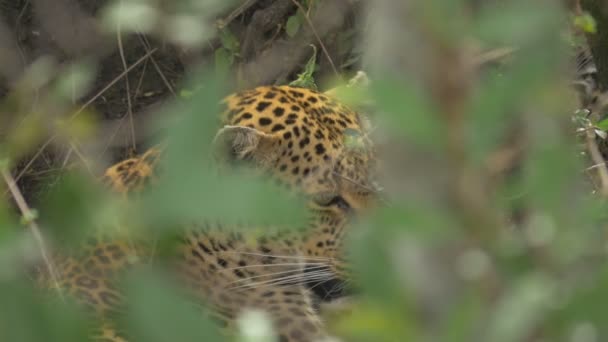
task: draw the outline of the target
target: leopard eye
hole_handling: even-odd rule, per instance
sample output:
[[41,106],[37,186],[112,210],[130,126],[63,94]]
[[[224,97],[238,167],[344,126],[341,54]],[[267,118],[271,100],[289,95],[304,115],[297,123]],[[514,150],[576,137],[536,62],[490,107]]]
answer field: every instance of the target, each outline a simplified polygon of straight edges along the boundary
[[334,195],[324,194],[315,196],[314,201],[319,205],[325,207],[329,207],[334,206],[339,208],[343,210],[350,210],[351,208],[350,204],[340,195]]

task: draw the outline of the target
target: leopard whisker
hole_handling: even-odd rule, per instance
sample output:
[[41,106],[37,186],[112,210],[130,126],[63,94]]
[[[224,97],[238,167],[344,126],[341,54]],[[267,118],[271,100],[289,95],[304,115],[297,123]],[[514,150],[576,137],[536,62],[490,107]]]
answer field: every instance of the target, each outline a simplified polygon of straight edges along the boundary
[[258,253],[249,252],[231,251],[226,251],[222,253],[231,254],[238,254],[249,255],[265,257],[276,258],[292,259],[301,260],[327,261],[331,261],[331,258],[311,257],[296,256],[290,255],[277,255]]
[[303,266],[301,267],[310,266],[327,265],[324,263],[279,263],[277,264],[257,264],[241,266],[223,269],[226,270],[231,270],[248,268],[261,267],[266,267],[287,266]]
[[318,280],[319,281],[331,279],[332,273],[328,272],[323,272],[325,273],[321,273],[314,275],[304,275],[295,281],[294,279],[279,279],[274,283],[268,285],[283,285],[292,283],[295,284],[300,284],[307,283],[309,282]]
[[245,288],[249,287],[250,288],[254,287],[263,286],[281,285],[293,283],[293,284],[297,284],[304,280],[310,281],[308,280],[324,277],[332,276],[332,272],[318,271],[316,272],[323,272],[312,276],[301,273],[296,274],[283,277],[276,279],[272,279],[270,280],[240,285],[231,289]]
[[291,284],[295,284],[307,282],[314,280],[321,279],[327,279],[332,276],[332,273],[324,271],[318,271],[314,272],[308,272],[308,274],[299,274],[288,276],[283,277],[267,281],[250,284],[248,285],[253,286],[263,285],[265,286],[280,285]]
[[[232,282],[228,283],[230,284],[244,282],[253,279],[264,277],[277,276],[275,275],[287,274],[291,273],[298,272],[302,273],[304,271],[301,269],[291,269],[291,270],[269,273],[253,276],[247,278],[236,280]],[[314,269],[318,269],[327,267],[325,266],[327,265],[324,265],[320,266],[316,266],[312,268]]]
[[278,281],[282,279],[296,279],[301,276],[301,273],[297,273],[299,274],[290,275],[282,277],[277,280],[278,279],[272,279],[264,281],[256,282],[246,284],[242,284],[234,287],[229,288],[231,289],[252,288],[257,287],[261,285],[273,285],[273,283]]

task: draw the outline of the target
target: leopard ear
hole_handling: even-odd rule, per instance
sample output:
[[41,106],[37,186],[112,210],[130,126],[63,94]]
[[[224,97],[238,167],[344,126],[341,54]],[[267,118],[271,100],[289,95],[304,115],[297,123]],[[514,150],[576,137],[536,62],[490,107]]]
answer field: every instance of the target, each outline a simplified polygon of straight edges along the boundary
[[213,150],[215,158],[221,161],[252,161],[257,164],[265,165],[276,158],[278,152],[279,142],[278,138],[253,128],[241,126],[234,126],[226,125],[216,135],[213,142]]

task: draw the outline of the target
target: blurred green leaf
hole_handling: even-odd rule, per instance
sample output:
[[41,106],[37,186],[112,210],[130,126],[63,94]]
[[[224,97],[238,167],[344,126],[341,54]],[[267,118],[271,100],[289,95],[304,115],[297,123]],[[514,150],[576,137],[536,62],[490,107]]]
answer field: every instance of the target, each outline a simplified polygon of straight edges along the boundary
[[220,29],[219,34],[220,40],[223,48],[229,51],[234,54],[238,53],[240,44],[236,36],[229,30],[225,28],[221,30]]
[[604,131],[608,131],[608,118],[607,118],[600,121],[596,124],[596,127]]
[[183,46],[191,48],[199,46],[205,42],[205,41],[213,36],[213,32],[211,28],[207,26],[209,24],[200,20],[200,17],[190,13],[186,14],[175,15],[169,18],[166,27],[168,37],[174,42]]
[[472,289],[463,294],[462,298],[456,300],[455,304],[451,306],[446,320],[444,329],[442,329],[442,341],[459,342],[464,342],[474,340],[476,323],[480,317],[483,317],[484,304],[479,295],[474,289]]
[[387,114],[379,119],[385,118],[388,122],[388,127],[393,134],[397,134],[405,137],[416,143],[426,146],[437,147],[442,145],[444,140],[444,128],[436,112],[427,95],[412,85],[394,79],[390,77],[384,77],[376,80],[370,86],[370,90],[371,94],[378,106],[379,111],[380,110]]
[[559,31],[563,22],[561,9],[556,3],[548,1],[541,1],[531,2],[524,0],[516,0],[505,2],[494,2],[485,4],[477,17],[475,33],[485,43],[522,47],[537,44],[542,44],[556,38],[555,32]]
[[54,85],[55,96],[66,101],[75,101],[85,95],[90,89],[95,78],[95,69],[94,65],[86,61],[82,61],[82,62],[69,65],[59,76]]
[[300,12],[297,13],[289,17],[287,21],[285,26],[285,30],[288,36],[290,37],[294,37],[300,29],[302,21],[301,15],[299,14]]
[[413,322],[406,320],[402,311],[396,310],[392,310],[383,305],[369,301],[359,307],[349,315],[347,315],[339,320],[334,329],[342,336],[346,337],[350,341],[356,342],[361,341],[378,341],[387,342],[392,341],[396,342],[401,341],[412,341],[416,340],[416,332]]
[[227,73],[234,60],[234,55],[227,49],[222,47],[215,50],[214,56],[215,60],[215,67],[218,72]]
[[[513,61],[503,68],[492,68],[483,75],[480,83],[476,88],[470,103],[470,119],[467,123],[468,149],[474,162],[479,163],[484,161],[487,156],[505,142],[508,135],[516,136],[521,135],[516,129],[522,129],[521,118],[532,101],[539,103],[546,97],[552,102],[552,107],[546,109],[561,112],[560,104],[566,105],[561,81],[556,75],[565,55],[565,45],[554,32],[558,29],[556,20],[560,13],[552,6],[546,9],[546,13],[527,8],[528,4],[517,2],[507,4],[496,4],[493,11],[482,16],[484,18],[498,16],[497,21],[487,25],[497,25],[496,27],[482,29],[484,33],[489,35],[486,39],[492,39],[490,31],[495,30],[499,32],[513,34],[514,36],[497,38],[518,43],[518,48],[513,54]],[[503,16],[518,16],[516,20],[519,25],[513,29],[504,22]],[[551,81],[546,77],[555,77]],[[523,11],[523,18],[518,15]],[[520,28],[522,32],[516,33]],[[525,30],[518,26],[523,26]]]
[[445,0],[426,0],[412,3],[415,12],[419,13],[419,21],[418,25],[431,34],[433,40],[444,41],[450,44],[460,42],[469,29],[469,15],[466,10],[465,1],[459,0],[443,1]]
[[574,22],[573,20],[575,27],[576,27],[587,33],[596,33],[597,31],[597,24],[595,20],[592,15],[586,12],[583,12],[583,13],[574,17]]
[[[605,306],[598,304],[598,300],[608,295],[608,273],[605,269],[600,271],[584,279],[584,286],[576,286],[565,291],[561,299],[556,305],[557,308],[552,315],[552,322],[555,329],[552,333],[559,337],[569,335],[576,324],[585,323],[592,324],[597,330],[597,341],[603,341],[608,335],[608,328],[607,330],[608,319]],[[572,270],[574,274],[577,270]]]
[[388,207],[382,208],[378,208],[369,219],[370,221],[378,224],[382,227],[381,231],[387,231],[393,233],[401,233],[406,232],[417,237],[432,240],[447,237],[451,237],[459,232],[454,230],[454,220],[448,212],[441,210],[444,208],[438,208],[426,203],[411,201],[413,202],[399,202],[393,203]]
[[105,223],[100,222],[100,215],[105,205],[106,198],[99,185],[94,183],[91,179],[77,172],[72,172],[64,174],[50,189],[41,204],[41,222],[52,236],[62,242],[71,245],[81,241],[86,236],[91,234]]
[[134,32],[149,32],[153,30],[161,15],[157,9],[149,3],[145,1],[122,1],[116,0],[111,2],[104,8],[102,16],[104,28],[108,31],[116,31],[119,26],[123,30]]
[[292,196],[287,196],[287,191],[256,175],[244,176],[244,174],[258,173],[250,170],[243,172],[225,172],[212,156],[212,141],[219,127],[220,99],[222,80],[209,73],[200,78],[205,81],[201,88],[196,90],[190,101],[170,109],[180,119],[169,131],[169,144],[162,161],[163,176],[158,185],[149,190],[142,202],[147,222],[155,226],[160,222],[169,226],[173,223],[182,223],[191,220],[212,220],[219,219],[227,223],[243,222],[296,226],[304,220],[304,204]]
[[569,142],[561,140],[559,129],[555,122],[543,121],[542,123],[536,122],[544,127],[542,131],[538,131],[532,144],[525,166],[523,179],[526,196],[534,207],[546,209],[554,215],[560,216],[569,214],[573,204],[570,193],[572,188],[576,184],[576,175],[582,167],[577,160],[575,148]]
[[200,306],[195,304],[192,299],[179,292],[173,284],[151,268],[132,272],[126,282],[127,305],[126,316],[123,323],[133,341],[159,342],[178,341],[190,342],[211,341],[223,341],[215,326],[211,323]]
[[486,335],[484,340],[500,342],[505,341],[521,341],[531,334],[534,328],[545,316],[555,295],[553,284],[554,280],[547,277],[540,275],[532,275],[518,279],[514,279],[515,282],[499,301],[496,308],[491,316]]
[[353,235],[349,242],[349,260],[352,261],[355,272],[356,283],[364,289],[366,294],[374,301],[388,308],[393,307],[400,307],[405,310],[409,304],[406,289],[402,288],[397,275],[393,268],[394,264],[389,250],[388,241],[393,241],[396,237],[394,233],[374,229],[375,224],[370,222],[356,227],[357,231]]
[[67,298],[60,300],[56,293],[52,293],[50,298],[45,296],[39,291],[30,286],[30,281],[22,280],[7,281],[0,280],[0,328],[0,341],[44,342],[87,341],[92,327],[87,320],[87,316],[73,303]]

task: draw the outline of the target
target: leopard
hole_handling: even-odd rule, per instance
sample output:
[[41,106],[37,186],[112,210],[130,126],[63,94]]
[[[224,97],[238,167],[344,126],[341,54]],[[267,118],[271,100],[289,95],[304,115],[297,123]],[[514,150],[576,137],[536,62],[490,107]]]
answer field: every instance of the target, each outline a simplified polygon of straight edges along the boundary
[[[330,95],[298,86],[260,86],[228,95],[221,101],[220,124],[211,144],[217,161],[225,165],[235,161],[243,163],[251,170],[259,170],[303,198],[310,218],[303,227],[296,229],[276,229],[272,227],[253,227],[261,229],[244,229],[214,222],[194,223],[180,231],[170,268],[193,297],[209,308],[214,321],[228,334],[235,333],[238,317],[247,309],[263,311],[268,314],[280,342],[316,341],[331,338],[320,316],[315,291],[308,283],[336,279],[343,283],[351,277],[346,242],[352,222],[378,204],[378,192],[374,175],[376,166],[374,145],[369,137],[370,126],[366,117]],[[126,239],[110,238],[90,238],[78,253],[67,255],[57,262],[58,287],[81,301],[101,318],[102,323],[93,335],[96,341],[126,342],[129,338],[111,323],[111,316],[126,300],[114,278],[140,262],[153,259],[149,248]],[[141,155],[118,162],[105,171],[101,181],[115,193],[127,195],[143,191],[163,175],[158,165],[166,150],[162,145],[152,147]]]

